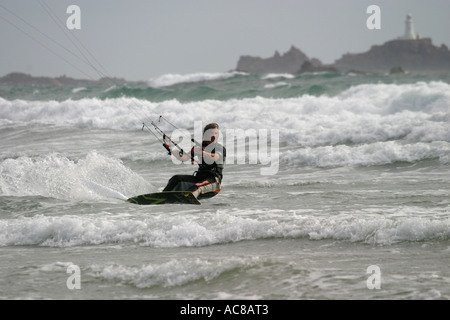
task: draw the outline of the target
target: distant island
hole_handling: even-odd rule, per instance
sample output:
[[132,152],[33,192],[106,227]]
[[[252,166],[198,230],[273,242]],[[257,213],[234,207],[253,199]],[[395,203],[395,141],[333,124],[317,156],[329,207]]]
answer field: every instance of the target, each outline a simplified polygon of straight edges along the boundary
[[247,56],[241,56],[237,65],[236,71],[258,74],[273,73],[292,73],[307,72],[319,70],[324,71],[337,71],[331,66],[325,66],[319,59],[313,58],[311,59],[299,49],[293,46],[291,46],[290,50],[281,56],[277,50],[273,57],[264,59],[259,57]]
[[19,72],[12,72],[0,78],[0,83],[14,85],[80,85],[88,83],[109,84],[122,84],[126,82],[125,79],[119,78],[102,78],[98,80],[78,79],[71,78],[64,75],[59,77],[51,78],[53,77],[37,77],[27,74]]
[[411,15],[407,15],[407,19],[405,23],[405,35],[396,39],[387,42],[382,45],[373,45],[368,52],[354,54],[346,53],[332,64],[324,65],[318,58],[310,58],[304,53],[293,45],[288,52],[282,55],[276,51],[273,57],[265,58],[255,57],[246,55],[240,57],[235,70],[242,72],[261,74],[272,73],[286,73],[295,74],[308,72],[375,73],[384,73],[389,72],[393,73],[412,72],[437,72],[441,73],[450,71],[450,52],[447,46],[443,44],[439,47],[435,46],[430,38],[422,38],[414,32]]
[[389,41],[379,46],[372,46],[370,50],[364,53],[356,54],[345,54],[339,60],[335,61],[334,66],[339,70],[345,72],[354,69],[369,72],[382,72],[389,70],[393,67],[400,66],[408,71],[425,72],[441,72],[450,71],[450,51],[444,44],[440,47],[433,46],[431,38],[426,39],[404,40],[395,40]]

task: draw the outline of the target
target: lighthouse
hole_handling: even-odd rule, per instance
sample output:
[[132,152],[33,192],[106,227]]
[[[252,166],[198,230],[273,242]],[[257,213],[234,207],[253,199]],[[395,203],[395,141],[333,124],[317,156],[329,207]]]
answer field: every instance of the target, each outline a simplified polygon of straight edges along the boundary
[[410,14],[408,14],[405,23],[405,33],[403,37],[404,40],[413,40],[417,39],[417,37],[414,31],[413,23],[412,18]]

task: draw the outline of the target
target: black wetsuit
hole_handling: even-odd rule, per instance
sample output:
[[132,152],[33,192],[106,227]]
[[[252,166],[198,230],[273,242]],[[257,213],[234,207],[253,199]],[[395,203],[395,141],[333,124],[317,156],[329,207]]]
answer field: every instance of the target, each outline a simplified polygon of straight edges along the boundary
[[203,150],[206,152],[219,155],[219,160],[212,162],[209,160],[204,158],[200,161],[198,170],[192,175],[176,175],[171,178],[163,191],[192,191],[196,197],[211,197],[215,195],[220,191],[223,174],[222,172],[224,167],[226,156],[226,149],[221,144],[213,143],[207,144],[203,141]]

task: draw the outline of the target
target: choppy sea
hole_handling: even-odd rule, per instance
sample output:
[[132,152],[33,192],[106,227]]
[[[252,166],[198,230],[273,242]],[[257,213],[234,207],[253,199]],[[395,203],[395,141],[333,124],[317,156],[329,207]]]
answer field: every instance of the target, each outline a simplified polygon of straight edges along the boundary
[[[28,85],[23,87],[0,84],[0,299],[250,299],[261,300],[334,299],[450,299],[450,74],[434,75],[284,74],[255,75],[235,72],[222,73],[168,74],[145,81],[122,84],[89,83],[75,86]],[[158,139],[142,125],[153,121],[171,135],[177,128],[194,136],[197,125],[218,122],[228,154],[221,193],[198,206],[177,204],[154,206],[140,206],[123,201],[128,197],[161,190],[173,174],[193,174],[197,165],[174,163]]]

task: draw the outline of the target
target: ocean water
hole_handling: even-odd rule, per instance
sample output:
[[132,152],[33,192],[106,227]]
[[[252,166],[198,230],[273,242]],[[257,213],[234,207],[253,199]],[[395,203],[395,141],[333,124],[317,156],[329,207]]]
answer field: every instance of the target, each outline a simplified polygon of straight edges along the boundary
[[[168,74],[145,82],[92,84],[80,86],[0,86],[0,299],[245,299],[286,300],[309,299],[450,299],[450,74],[434,75],[409,74],[395,75],[310,74],[297,75],[279,74],[257,75],[228,72],[180,75]],[[173,174],[192,174],[197,165],[173,162],[158,139],[141,125],[153,121],[167,133],[175,135],[175,127],[194,137],[199,125],[215,122],[220,124],[222,137],[228,153],[221,194],[196,206],[189,205],[139,206],[123,201],[129,197],[161,190]]]

